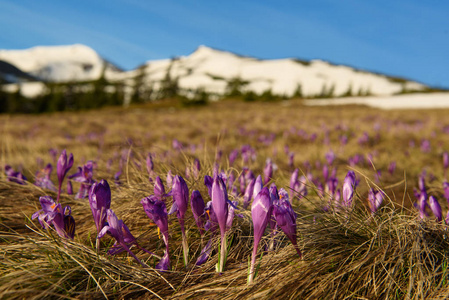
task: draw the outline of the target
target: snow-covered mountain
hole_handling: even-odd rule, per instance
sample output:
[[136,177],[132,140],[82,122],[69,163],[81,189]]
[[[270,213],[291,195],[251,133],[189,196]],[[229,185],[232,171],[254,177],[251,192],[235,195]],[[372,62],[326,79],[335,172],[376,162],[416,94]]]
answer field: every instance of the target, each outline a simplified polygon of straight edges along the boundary
[[[228,91],[231,84],[239,83],[239,89],[243,92],[251,91],[258,94],[268,91],[275,95],[286,96],[301,95],[306,97],[323,96],[362,95],[391,95],[406,91],[423,91],[429,87],[416,82],[359,70],[346,66],[333,64],[320,60],[304,61],[292,58],[287,59],[262,60],[237,55],[233,53],[201,46],[190,55],[169,59],[149,61],[137,69],[124,72],[105,60],[92,49],[83,45],[76,44],[67,46],[41,46],[23,50],[0,50],[0,60],[10,64],[31,77],[44,82],[80,82],[96,80],[104,73],[105,78],[112,82],[123,82],[129,94],[137,86],[151,89],[156,91],[162,88],[168,79],[177,83],[180,92],[188,96],[191,91],[202,90],[219,97]],[[28,83],[21,82],[21,91],[26,92]]]
[[77,44],[66,46],[40,46],[22,50],[0,50],[0,59],[9,63],[15,66],[22,71],[27,73],[43,81],[54,82],[87,81],[98,79],[104,70],[106,76],[111,75],[120,71],[114,66],[106,61],[101,57],[92,49],[84,45]]
[[159,88],[160,82],[167,78],[167,73],[172,80],[177,79],[180,88],[195,90],[200,88],[208,92],[220,95],[224,94],[229,83],[237,79],[243,83],[242,90],[247,91],[252,91],[259,94],[269,90],[271,94],[293,96],[300,86],[302,96],[315,96],[324,94],[336,96],[347,94],[353,94],[392,95],[405,90],[410,91],[419,91],[424,90],[428,87],[419,83],[364,71],[341,65],[334,65],[321,60],[303,61],[295,59],[285,59],[261,60],[249,57],[243,57],[229,52],[217,50],[205,46],[201,46],[189,56],[182,56],[172,60],[168,59],[163,60],[149,61],[138,71],[132,71],[127,74],[135,76],[140,72],[144,71],[146,82],[151,83],[155,89]]

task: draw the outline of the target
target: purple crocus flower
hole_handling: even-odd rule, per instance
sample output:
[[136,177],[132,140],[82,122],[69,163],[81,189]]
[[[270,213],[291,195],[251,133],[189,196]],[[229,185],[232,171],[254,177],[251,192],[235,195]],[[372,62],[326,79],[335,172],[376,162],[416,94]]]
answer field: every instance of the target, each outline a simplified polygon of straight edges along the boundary
[[88,161],[83,167],[78,167],[78,171],[68,177],[70,179],[77,182],[80,182],[80,188],[78,192],[75,197],[77,199],[82,199],[88,197],[89,190],[94,182],[95,182],[92,177],[93,177],[93,170],[94,164],[92,161]]
[[167,174],[166,179],[167,186],[172,186],[173,180],[173,176],[171,170],[169,170]]
[[431,151],[431,147],[430,142],[428,139],[423,139],[421,142],[421,151],[425,153],[427,153]]
[[200,162],[197,158],[194,160],[193,167],[193,172],[195,179],[198,179],[199,178],[199,174],[201,170],[201,166]]
[[54,163],[56,163],[56,159],[58,151],[56,149],[52,148],[50,150],[49,148],[49,153],[52,158]]
[[429,206],[431,210],[437,219],[438,222],[442,221],[442,210],[440,205],[437,200],[434,196],[430,196],[429,199]]
[[443,183],[443,188],[444,196],[446,199],[449,205],[449,183],[445,180]]
[[380,207],[383,201],[384,195],[382,191],[376,190],[373,188],[372,187],[369,191],[368,196],[369,204],[372,214],[376,213],[377,211]]
[[245,190],[244,196],[243,199],[243,207],[245,210],[248,206],[252,198],[253,193],[254,191],[255,179],[252,179],[247,186]]
[[290,152],[288,155],[288,165],[291,169],[294,165],[294,154],[295,156],[294,152]]
[[168,223],[168,216],[166,206],[164,202],[156,197],[157,196],[152,195],[141,200],[141,203],[148,217],[158,226],[158,231],[162,232],[162,235],[166,248],[164,255],[160,261],[156,266],[156,269],[163,271],[170,270],[169,246],[169,242]]
[[59,236],[65,238],[69,238],[73,240],[75,232],[75,223],[74,219],[71,215],[71,210],[70,206],[66,206],[63,210],[60,203],[55,203],[50,196],[44,196],[39,199],[42,209],[36,212],[32,215],[32,219],[38,218],[39,223],[46,229],[52,224]]
[[144,267],[145,266],[135,255],[130,249],[131,245],[136,245],[139,249],[144,251],[152,255],[155,255],[150,252],[139,246],[135,238],[130,231],[123,221],[118,219],[114,212],[110,209],[106,210],[107,218],[107,225],[102,228],[97,237],[97,239],[101,239],[105,234],[109,234],[116,240],[114,244],[108,251],[108,255],[113,255],[118,254],[124,251],[128,252],[134,259]]
[[264,176],[265,180],[264,181],[264,185],[265,185],[271,180],[273,173],[273,164],[271,160],[272,159],[267,159],[266,164],[264,170]]
[[215,174],[213,182],[211,196],[212,200],[212,204],[211,204],[219,225],[221,237],[221,250],[218,272],[223,272],[226,258],[226,226],[228,215],[228,197],[227,193],[226,186],[221,177]]
[[121,177],[122,171],[120,170],[114,174],[114,183],[118,186],[120,186],[122,184],[120,180],[120,175]]
[[263,187],[262,177],[259,174],[255,181],[254,186],[253,193],[253,197],[254,199]]
[[189,192],[188,187],[186,183],[182,177],[178,175],[176,175],[173,181],[173,186],[171,192],[174,200],[172,208],[170,210],[170,214],[177,210],[177,217],[179,221],[181,228],[184,259],[185,267],[188,263],[188,252],[189,250],[186,237],[185,232],[184,224],[185,214],[187,210],[189,198]]
[[209,196],[212,197],[212,192],[213,178],[211,176],[205,175],[204,179],[204,183],[206,186],[208,190]]
[[[92,213],[97,230],[98,235],[102,230],[106,223],[107,214],[107,210],[110,209],[111,201],[111,192],[109,184],[106,180],[102,180],[99,182],[94,183],[89,191],[89,202]],[[97,250],[99,250],[99,240],[97,240]]]
[[18,183],[23,185],[27,179],[21,172],[15,172],[13,168],[11,166],[7,165],[5,165],[4,169],[7,177],[7,181],[12,182]]
[[343,186],[343,196],[344,206],[348,208],[352,206],[353,196],[356,185],[357,185],[356,178],[354,171],[350,170],[347,174],[344,181]]
[[73,195],[73,189],[72,184],[70,180],[68,180],[67,183],[67,194],[69,195]]
[[272,211],[272,203],[269,192],[268,188],[264,187],[256,196],[253,202],[251,211],[254,230],[254,242],[251,263],[248,281],[249,285],[253,282],[254,276],[255,263],[257,251],[258,246],[270,219]]
[[289,187],[292,194],[296,192],[295,189],[296,183],[297,185],[298,179],[299,170],[297,167],[292,173],[291,177],[290,178],[290,185]]
[[205,208],[205,204],[203,199],[199,191],[198,190],[194,190],[191,195],[190,199],[190,203],[194,218],[200,232],[200,235],[203,236],[204,232],[204,227],[205,223],[207,220],[207,214]]
[[427,199],[427,194],[425,189],[421,190],[418,190],[414,189],[414,193],[416,198],[418,199],[418,203],[415,203],[414,206],[419,210],[420,214],[420,218],[423,219],[427,217],[428,215],[426,211],[426,207],[428,206]]
[[229,201],[233,204],[228,206],[228,214],[226,222],[226,231],[230,230],[232,226],[233,220],[235,215],[235,211],[238,204],[238,201]]
[[67,173],[71,168],[73,165],[74,160],[73,159],[73,155],[71,152],[70,154],[68,158],[67,159],[67,154],[65,149],[64,149],[61,154],[57,162],[57,167],[58,187],[58,191],[57,202],[59,202],[62,185],[64,179]]
[[393,174],[396,168],[396,163],[397,162],[393,161],[389,164],[388,171],[390,174],[390,175],[394,175]]
[[329,168],[326,164],[322,167],[324,168],[322,169],[324,181],[327,181],[329,177]]
[[166,197],[170,196],[170,193],[166,195],[165,188],[161,179],[159,176],[157,176],[155,181],[154,188],[154,194],[159,200],[164,201],[165,201]]
[[41,170],[36,173],[35,184],[35,185],[45,189],[48,189],[53,191],[56,192],[57,190],[50,178],[52,170],[52,166],[49,162],[45,168]]
[[204,248],[202,250],[195,264],[197,266],[199,266],[205,263],[209,257],[212,250],[212,241],[213,241],[212,237],[211,237]]
[[297,244],[296,223],[296,214],[294,211],[288,198],[288,194],[285,190],[281,189],[279,193],[280,197],[279,201],[273,205],[273,214],[277,224],[282,230],[292,243],[299,256],[302,257],[302,254]]
[[231,152],[229,155],[229,164],[232,165],[238,156],[239,154],[239,150],[236,149],[232,151]]
[[331,150],[330,151],[326,153],[325,157],[329,165],[332,165],[336,157],[335,153]]

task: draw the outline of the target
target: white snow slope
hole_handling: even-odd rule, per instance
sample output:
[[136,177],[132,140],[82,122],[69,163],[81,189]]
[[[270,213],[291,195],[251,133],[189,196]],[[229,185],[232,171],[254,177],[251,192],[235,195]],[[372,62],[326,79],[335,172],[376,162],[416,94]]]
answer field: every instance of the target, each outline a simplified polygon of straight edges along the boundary
[[[201,46],[189,56],[183,56],[173,60],[167,59],[147,62],[143,67],[147,82],[151,82],[156,90],[169,71],[171,79],[177,78],[180,89],[202,89],[208,92],[223,95],[230,80],[238,78],[249,83],[244,86],[244,90],[260,94],[268,90],[277,95],[292,96],[300,84],[303,96],[316,96],[322,93],[323,89],[328,90],[333,89],[333,96],[343,95],[350,89],[352,94],[356,95],[360,92],[364,94],[368,93],[374,95],[390,95],[398,93],[405,89],[409,91],[418,91],[426,89],[425,85],[411,81],[398,81],[383,75],[360,71],[350,67],[339,65],[335,65],[319,60],[313,60],[309,62],[303,62],[293,59],[262,60],[246,57],[242,57],[232,53],[213,49],[205,46]],[[136,76],[138,71],[130,71],[127,76]]]
[[387,110],[396,109],[434,109],[438,108],[445,109],[449,108],[449,92],[439,92],[437,93],[424,93],[408,94],[379,97],[354,97],[331,99],[313,99],[304,101],[305,104],[311,106],[345,105],[364,105]]
[[84,45],[78,44],[65,46],[40,46],[22,50],[0,50],[0,59],[10,63],[14,65],[23,71],[35,76],[44,81],[58,82],[81,81],[86,81],[98,79],[105,68],[106,76],[110,75],[108,74],[117,72],[112,68],[92,49]]

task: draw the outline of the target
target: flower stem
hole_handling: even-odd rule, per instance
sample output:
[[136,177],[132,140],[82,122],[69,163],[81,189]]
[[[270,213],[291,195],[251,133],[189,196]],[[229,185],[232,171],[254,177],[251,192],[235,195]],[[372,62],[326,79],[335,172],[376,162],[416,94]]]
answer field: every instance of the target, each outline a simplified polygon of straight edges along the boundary
[[188,259],[189,249],[187,239],[184,230],[182,230],[182,240],[183,252],[184,264],[186,268],[188,264]]
[[227,244],[226,246],[227,241],[226,238],[226,234],[222,234],[221,239],[221,252],[220,257],[219,270],[218,270],[220,273],[223,272],[225,263],[226,263],[227,249]]
[[254,244],[251,261],[250,270],[248,278],[248,284],[252,284],[254,279],[254,275],[255,265],[257,250],[259,242],[254,242]]

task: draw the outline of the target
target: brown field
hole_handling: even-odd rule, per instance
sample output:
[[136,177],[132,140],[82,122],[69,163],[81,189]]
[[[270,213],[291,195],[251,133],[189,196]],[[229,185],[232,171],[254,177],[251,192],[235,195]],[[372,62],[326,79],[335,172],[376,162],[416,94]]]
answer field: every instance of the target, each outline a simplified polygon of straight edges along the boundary
[[[442,207],[444,218],[448,209],[441,184],[445,181],[442,154],[449,149],[448,110],[425,110],[383,111],[360,106],[306,107],[300,101],[290,100],[285,102],[263,103],[245,103],[237,101],[224,101],[201,107],[184,108],[170,102],[123,108],[108,108],[96,111],[31,115],[0,116],[1,144],[0,165],[22,170],[30,183],[21,185],[7,181],[3,168],[0,178],[0,299],[80,298],[85,299],[157,298],[168,299],[444,299],[449,297],[448,280],[449,239],[445,223],[436,221],[428,208],[429,218],[420,219],[413,190],[418,187],[418,176],[425,170],[427,192],[437,198]],[[87,198],[78,200],[63,192],[60,203],[70,206],[77,225],[74,241],[60,238],[54,230],[45,230],[30,216],[40,208],[39,196],[57,194],[33,185],[35,173],[45,164],[53,163],[52,181],[57,185],[56,164],[49,152],[50,148],[74,154],[75,162],[70,174],[90,159],[97,163],[92,177],[96,180],[107,179],[112,189],[112,209],[129,228],[141,246],[159,255],[163,254],[165,246],[142,208],[139,200],[153,193],[153,185],[148,179],[145,161],[148,152],[154,155],[154,173],[164,180],[168,171],[185,178],[190,190],[198,189],[206,201],[210,200],[203,179],[206,174],[212,176],[215,161],[225,172],[233,172],[237,179],[244,167],[250,168],[256,176],[263,173],[266,159],[270,157],[277,167],[270,182],[288,190],[290,176],[294,168],[300,168],[300,175],[307,173],[305,163],[310,161],[311,173],[323,182],[321,167],[329,150],[337,154],[334,163],[340,189],[347,172],[354,169],[359,180],[353,207],[344,214],[333,209],[322,210],[329,202],[329,197],[319,195],[315,183],[308,182],[308,196],[291,201],[298,215],[297,222],[298,243],[304,255],[300,260],[293,247],[281,231],[277,236],[277,248],[265,253],[261,247],[260,269],[253,285],[247,285],[248,262],[253,246],[251,212],[240,207],[228,236],[232,238],[227,262],[223,274],[215,272],[218,254],[216,249],[205,264],[199,267],[194,265],[203,244],[189,208],[186,222],[190,252],[190,263],[187,268],[183,266],[180,227],[175,215],[169,216],[171,271],[159,272],[153,269],[158,260],[137,249],[132,250],[147,265],[145,269],[125,253],[114,256],[105,254],[113,239],[103,238],[99,254],[95,249],[96,230]],[[369,210],[367,197],[370,186],[382,189],[386,195],[382,208],[372,216]],[[241,149],[242,145],[251,145],[257,156],[245,163],[240,155],[232,165],[227,157],[233,149]],[[201,163],[200,178],[186,177],[186,168],[191,168],[196,157]],[[357,154],[364,155],[365,162],[350,167],[347,159]],[[119,169],[120,158],[123,162],[120,186],[114,184],[114,175]],[[294,154],[293,166],[289,165],[285,147]],[[173,149],[174,138],[184,145],[183,151]],[[430,142],[430,151],[423,151],[420,146],[425,139]],[[387,169],[394,160],[398,165],[391,175]],[[261,244],[270,242],[268,228]],[[369,137],[367,141],[358,143],[365,131]],[[344,146],[340,140],[343,135],[349,139]],[[380,180],[374,179],[377,171],[381,171]],[[231,200],[243,201],[240,195]]]

